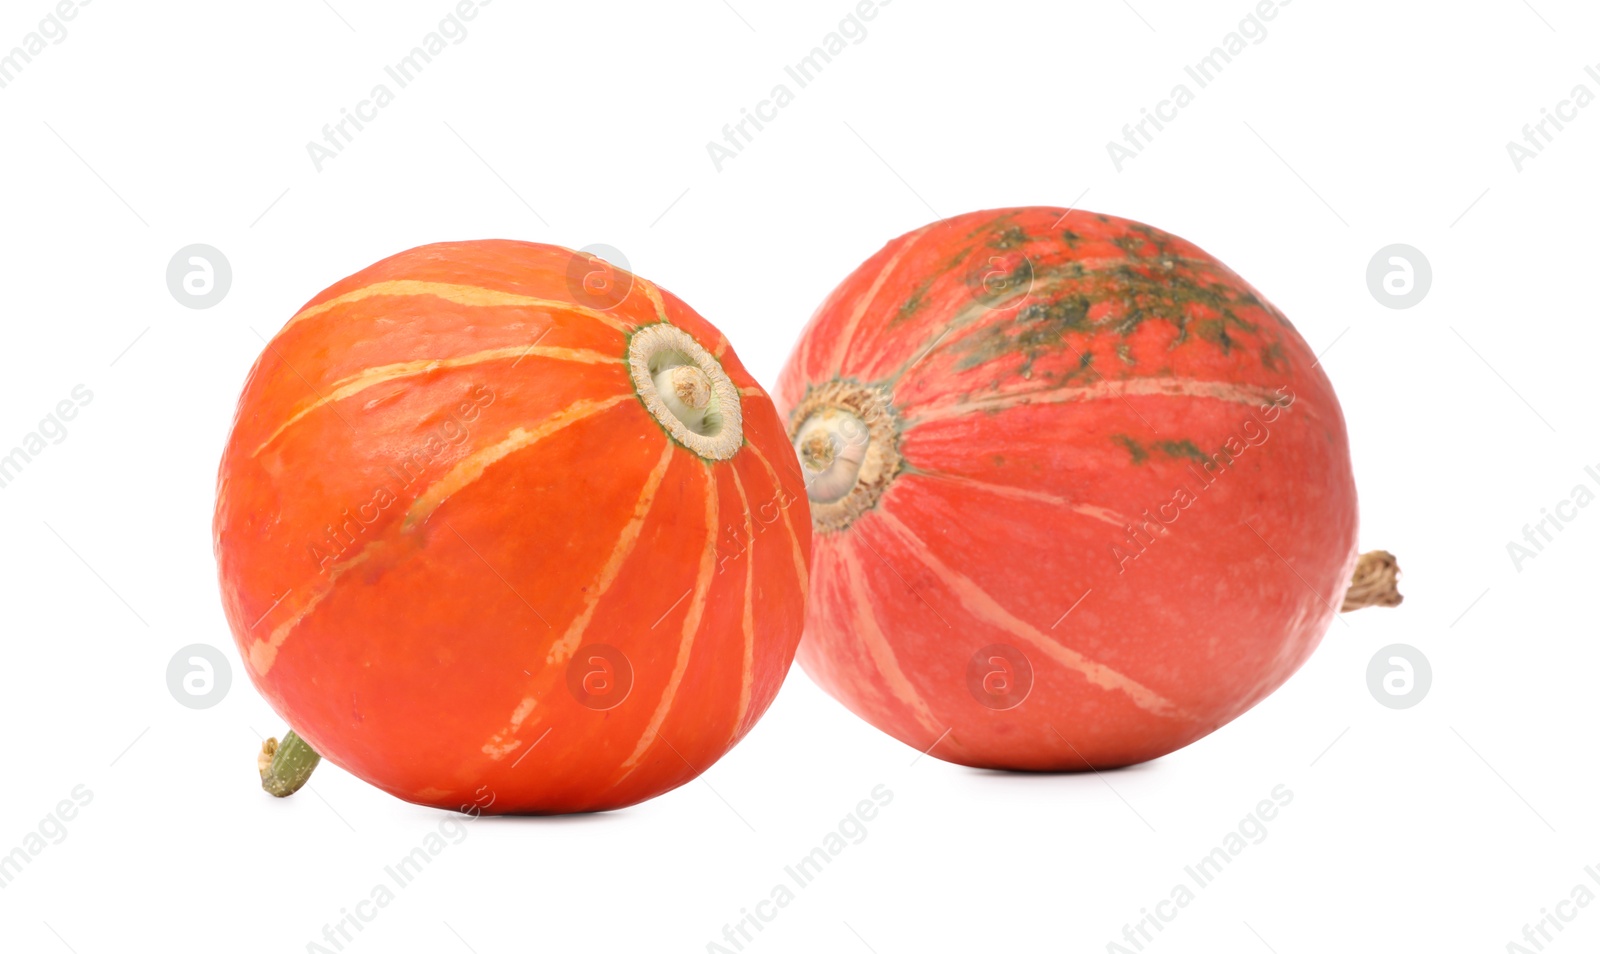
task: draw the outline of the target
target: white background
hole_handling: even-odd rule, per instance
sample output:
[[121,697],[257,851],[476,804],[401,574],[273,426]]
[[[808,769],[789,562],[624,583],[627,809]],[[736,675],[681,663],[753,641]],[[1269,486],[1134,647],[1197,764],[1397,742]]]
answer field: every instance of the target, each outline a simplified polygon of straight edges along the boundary
[[[1585,508],[1538,557],[1514,566],[1506,545],[1600,470],[1595,410],[1598,103],[1587,108],[1519,173],[1505,147],[1581,82],[1600,95],[1600,11],[1579,0],[1295,1],[1121,173],[1105,150],[1249,12],[1250,0],[967,3],[897,0],[720,173],[705,150],[853,8],[850,0],[527,3],[498,0],[321,173],[305,149],[452,9],[448,0],[130,4],[96,0],[0,94],[0,454],[82,383],[94,400],[0,495],[1,854],[18,846],[77,784],[94,799],[0,894],[0,949],[22,951],[304,951],[448,816],[398,801],[327,765],[299,796],[278,802],[258,791],[253,752],[281,724],[248,684],[219,609],[210,532],[216,466],[245,372],[268,337],[313,293],[382,257],[426,241],[492,237],[612,247],[722,328],[757,378],[770,385],[804,321],[832,286],[887,240],[940,215],[1016,204],[1074,205],[1143,220],[1199,243],[1262,289],[1324,357],[1348,419],[1362,509],[1362,544],[1401,556],[1405,606],[1342,617],[1309,663],[1279,692],[1216,735],[1154,763],[1098,776],[1019,776],[975,771],[922,757],[858,721],[796,671],[748,740],[694,783],[650,803],[598,817],[477,820],[344,949],[359,951],[705,951],[880,783],[895,797],[854,843],[745,947],[747,951],[1105,950],[1280,783],[1294,802],[1145,949],[1159,951],[1502,951],[1600,866],[1595,797],[1598,507]],[[190,643],[214,644],[233,661],[233,690],[216,708],[194,712],[168,694],[167,661]],[[214,245],[233,263],[232,291],[209,311],[182,307],[164,282],[168,259],[192,242]],[[1366,688],[1367,662],[1389,643],[1414,645],[1432,661],[1432,691],[1408,711],[1380,707]],[[1433,263],[1433,288],[1416,308],[1386,309],[1367,290],[1367,261],[1390,243],[1413,244]],[[7,0],[0,10],[0,52],[34,29],[51,0]],[[1593,950],[1600,941],[1600,904],[1579,909],[1549,950]]]

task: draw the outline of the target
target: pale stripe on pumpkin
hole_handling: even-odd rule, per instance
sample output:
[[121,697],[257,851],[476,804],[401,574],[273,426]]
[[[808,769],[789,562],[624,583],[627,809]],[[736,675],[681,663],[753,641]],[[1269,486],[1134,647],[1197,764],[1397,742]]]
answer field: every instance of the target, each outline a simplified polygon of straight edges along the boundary
[[663,323],[671,324],[666,312],[665,302],[659,288],[652,282],[635,276],[635,281],[640,285],[646,296],[651,303],[659,321]]
[[935,421],[982,412],[997,412],[1022,405],[1063,403],[1148,396],[1195,397],[1259,406],[1277,400],[1277,394],[1269,389],[1227,382],[1165,377],[1161,378],[1149,377],[1117,381],[1103,380],[1096,384],[1078,387],[1042,388],[1005,392],[993,396],[917,409],[907,408],[904,431]]
[[[669,439],[665,439],[662,455],[647,477],[628,522],[620,532],[617,541],[593,584],[587,588],[583,607],[570,623],[562,635],[551,647],[546,659],[547,668],[556,666],[568,659],[580,645],[600,601],[616,581],[624,564],[635,548],[645,521],[671,462],[676,445]],[[495,734],[481,749],[492,758],[498,760],[518,748],[522,742],[515,738],[533,707],[534,696],[527,696],[512,715],[507,726]],[[554,670],[541,671],[541,677]]]
[[468,285],[410,280],[395,280],[381,282],[348,292],[302,310],[285,323],[284,329],[347,304],[379,296],[404,297],[429,296],[468,306],[508,306],[543,309],[580,315],[594,319],[620,332],[627,333],[634,327],[603,311],[565,301],[540,298]]
[[930,224],[904,237],[900,246],[880,268],[871,286],[857,299],[855,307],[836,341],[835,350],[826,370],[822,374],[809,376],[812,380],[826,380],[841,376],[844,359],[848,353],[861,320],[874,303],[882,287],[891,276],[895,268],[920,237],[935,226]]
[[622,363],[620,356],[603,354],[592,350],[534,346],[515,346],[494,349],[457,357],[415,360],[368,368],[334,382],[331,390],[299,408],[275,430],[251,453],[253,457],[258,455],[295,423],[318,408],[350,397],[372,387],[397,379],[441,369],[450,369],[509,359],[518,360],[527,356],[589,364]]
[[913,532],[881,506],[872,512],[947,588],[968,613],[981,622],[998,627],[1023,640],[1063,666],[1082,675],[1092,684],[1106,690],[1123,693],[1138,707],[1153,714],[1171,718],[1193,719],[1170,701],[1117,670],[1095,661],[1052,639],[1045,633],[1010,613],[974,581],[940,561]]
[[742,619],[743,651],[743,667],[740,692],[730,742],[737,738],[749,709],[753,681],[754,647],[754,553],[755,535],[751,510],[747,494],[736,469],[729,468],[744,513],[745,549],[740,556],[746,566]]
[[583,609],[574,619],[560,639],[553,644],[547,656],[546,663],[552,666],[565,661],[578,647],[600,601],[616,581],[624,564],[633,551],[641,535],[643,525],[671,463],[676,445],[670,438],[665,440],[662,455],[647,477],[628,522],[619,534],[618,539],[593,585],[588,589]]
[[1004,485],[956,474],[929,470],[918,467],[907,467],[905,476],[911,478],[920,477],[945,481],[1015,499],[1030,500],[1066,509],[1120,528],[1129,525],[1129,520],[1106,508],[1088,504],[1073,503],[1062,497],[1045,492]]
[[507,727],[497,734],[481,748],[491,759],[498,760],[521,746],[522,742],[515,737],[521,726],[537,706],[537,696],[530,695],[523,698],[516,709],[512,713]]
[[855,633],[866,647],[873,664],[883,678],[883,683],[895,698],[910,708],[920,725],[937,741],[950,726],[939,723],[926,702],[918,693],[900,666],[896,656],[874,613],[871,596],[866,590],[864,570],[852,551],[851,546],[839,547],[839,555],[844,566],[845,581],[851,597],[851,632]]
[[312,591],[310,596],[290,617],[274,627],[266,638],[256,640],[251,646],[248,653],[248,661],[259,677],[265,677],[272,667],[280,648],[288,639],[294,629],[333,591],[339,579],[347,572],[365,561],[382,546],[383,540],[374,540],[349,559],[335,565],[328,571],[326,579]]
[[[516,428],[506,438],[463,459],[449,472],[427,488],[413,503],[401,525],[402,532],[411,530],[418,521],[427,519],[446,498],[478,479],[487,467],[514,452],[523,449],[568,426],[630,399],[634,395],[620,395],[599,401],[580,400],[547,418],[531,430]],[[265,676],[272,667],[278,651],[295,628],[329,595],[343,575],[381,549],[386,541],[377,539],[370,542],[353,556],[332,566],[324,580],[289,618],[275,627],[267,638],[258,640],[249,649],[249,662],[258,675]]]
[[462,459],[446,474],[424,491],[409,507],[404,520],[404,528],[408,530],[429,517],[446,499],[477,480],[488,467],[515,452],[524,449],[573,424],[635,398],[631,393],[600,400],[579,400],[542,421],[531,429],[515,428],[505,438]]
[[715,575],[718,528],[718,494],[711,468],[709,464],[705,466],[706,502],[705,520],[707,533],[697,577],[687,609],[675,663],[656,709],[632,752],[619,766],[621,773],[614,784],[620,784],[638,767],[643,756],[656,739],[660,728],[670,711],[688,666],[693,645],[705,611],[708,593]]
[[[785,527],[788,532],[792,546],[792,554],[799,580],[801,594],[805,594],[808,590],[809,574],[805,555],[802,550],[797,533],[790,518],[788,505],[780,508]],[[784,489],[779,475],[774,467],[756,444],[750,443],[745,446],[752,452],[763,465],[772,480],[775,492],[782,493]]]

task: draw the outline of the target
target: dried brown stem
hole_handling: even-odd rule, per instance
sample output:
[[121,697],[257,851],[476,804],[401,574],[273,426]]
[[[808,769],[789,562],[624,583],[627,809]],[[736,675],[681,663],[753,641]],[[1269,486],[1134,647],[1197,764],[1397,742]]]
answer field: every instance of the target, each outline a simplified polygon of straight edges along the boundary
[[1360,556],[1351,582],[1341,607],[1341,612],[1348,612],[1370,606],[1394,607],[1401,604],[1403,597],[1396,586],[1400,570],[1394,554],[1381,550],[1364,553]]

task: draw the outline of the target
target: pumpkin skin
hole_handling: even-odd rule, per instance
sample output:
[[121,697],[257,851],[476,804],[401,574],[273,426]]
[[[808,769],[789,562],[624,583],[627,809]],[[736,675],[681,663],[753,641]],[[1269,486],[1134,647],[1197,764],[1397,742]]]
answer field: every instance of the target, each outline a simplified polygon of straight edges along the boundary
[[1316,357],[1281,312],[1228,268],[1189,242],[1129,220],[1055,208],[1021,208],[965,214],[902,236],[864,263],[828,297],[805,330],[776,389],[806,474],[814,523],[811,608],[797,660],[812,679],[866,721],[914,748],[966,766],[1023,770],[1076,770],[1130,765],[1175,751],[1236,718],[1279,686],[1313,651],[1341,601],[1356,561],[1356,496],[1341,409]]
[[[509,240],[426,245],[382,261],[320,293],[277,334],[250,372],[220,467],[214,529],[224,609],[251,678],[279,715],[325,758],[402,799],[433,807],[488,813],[559,813],[615,809],[653,797],[695,778],[743,737],[770,704],[791,663],[803,624],[810,534],[802,480],[775,409],[717,330],[669,292],[580,252]],[[710,458],[685,443],[715,440],[679,434],[649,406],[630,362],[635,347],[662,338],[684,345],[673,360],[709,360],[699,398],[717,409],[720,446]]]

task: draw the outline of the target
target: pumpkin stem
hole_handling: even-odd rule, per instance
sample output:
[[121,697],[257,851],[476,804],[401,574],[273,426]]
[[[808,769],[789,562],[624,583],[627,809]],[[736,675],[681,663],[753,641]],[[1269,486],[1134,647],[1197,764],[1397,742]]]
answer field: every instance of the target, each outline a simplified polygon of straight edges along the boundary
[[676,441],[708,460],[729,460],[743,443],[740,392],[716,358],[687,333],[671,324],[659,323],[639,328],[630,338],[628,354],[629,370],[636,392],[649,411]]
[[287,730],[281,743],[275,738],[269,738],[263,744],[257,761],[263,790],[276,797],[286,797],[295,793],[306,783],[322,757],[292,730]]
[[801,403],[791,412],[789,435],[802,465],[814,528],[820,531],[840,531],[873,506],[903,466],[898,448],[901,426],[888,394],[880,387],[863,385],[852,380],[837,379],[809,388]]
[[1397,560],[1393,554],[1383,550],[1375,550],[1360,555],[1352,580],[1341,607],[1341,612],[1349,612],[1368,606],[1397,607],[1404,599],[1397,587],[1397,580],[1400,570]]

